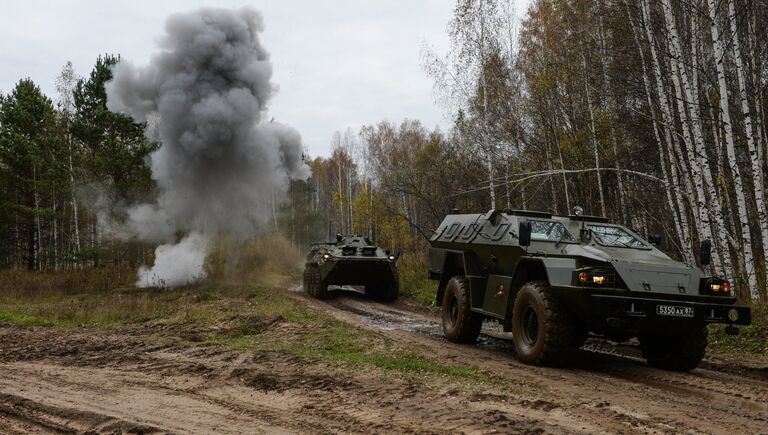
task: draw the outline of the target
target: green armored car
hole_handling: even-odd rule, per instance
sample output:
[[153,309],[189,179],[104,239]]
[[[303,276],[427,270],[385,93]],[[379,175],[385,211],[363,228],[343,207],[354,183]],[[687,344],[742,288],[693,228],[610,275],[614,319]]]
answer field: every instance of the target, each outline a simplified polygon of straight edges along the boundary
[[[580,206],[569,216],[557,216],[542,212],[510,210],[492,210],[484,214],[451,214],[446,217],[430,239],[429,276],[438,282],[436,303],[442,307],[442,324],[445,337],[454,342],[473,342],[478,338],[483,320],[494,319],[501,322],[505,331],[511,331],[516,352],[522,362],[537,365],[556,365],[564,362],[570,351],[583,345],[590,332],[621,343],[637,336],[646,361],[652,366],[677,371],[689,371],[696,367],[704,356],[707,340],[707,323],[727,324],[726,332],[736,334],[739,330],[733,325],[748,325],[751,319],[750,308],[737,305],[733,289],[725,279],[708,276],[696,267],[673,260],[655,247],[660,241],[660,236],[653,236],[650,243],[631,230],[601,217],[584,216]],[[702,244],[700,263],[709,264],[711,244],[706,239]]]
[[321,299],[329,298],[329,292],[342,286],[364,286],[365,294],[377,300],[386,302],[395,300],[398,296],[399,290],[399,283],[397,269],[398,256],[377,246],[369,239],[360,235],[344,237],[338,234],[336,242],[329,242],[313,244],[306,258],[305,267],[303,275],[304,289],[309,295]]

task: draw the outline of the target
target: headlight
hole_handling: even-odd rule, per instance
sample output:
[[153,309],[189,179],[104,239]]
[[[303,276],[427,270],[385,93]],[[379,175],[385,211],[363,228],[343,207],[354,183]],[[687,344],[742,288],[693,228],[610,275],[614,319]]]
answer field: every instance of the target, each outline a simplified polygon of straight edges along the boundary
[[394,255],[390,255],[387,257],[389,261],[393,261],[395,260],[395,256]]
[[326,261],[330,259],[331,259],[331,255],[326,253],[325,255],[324,253],[322,257],[324,261]]
[[717,278],[710,278],[705,281],[702,289],[704,293],[717,296],[721,296],[732,297],[734,294],[731,286],[729,282],[723,279]]
[[579,283],[588,286],[602,286],[611,284],[614,280],[611,274],[607,273],[603,270],[586,270],[588,271],[583,271],[578,274],[578,279]]

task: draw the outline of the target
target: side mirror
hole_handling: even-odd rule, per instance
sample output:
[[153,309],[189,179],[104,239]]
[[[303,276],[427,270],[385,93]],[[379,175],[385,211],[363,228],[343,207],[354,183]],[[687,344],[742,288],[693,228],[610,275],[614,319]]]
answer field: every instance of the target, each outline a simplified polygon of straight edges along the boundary
[[532,229],[530,221],[520,221],[519,226],[518,237],[520,246],[529,246],[531,241],[531,235]]
[[710,264],[711,258],[711,241],[707,239],[702,241],[700,245],[700,261],[701,265],[705,266]]
[[662,243],[662,238],[661,234],[657,233],[649,233],[648,236],[648,240],[651,245],[658,246]]

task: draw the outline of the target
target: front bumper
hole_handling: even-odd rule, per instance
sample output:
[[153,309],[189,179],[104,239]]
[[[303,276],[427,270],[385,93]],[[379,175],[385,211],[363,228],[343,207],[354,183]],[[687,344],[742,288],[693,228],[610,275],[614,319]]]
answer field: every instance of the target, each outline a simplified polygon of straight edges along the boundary
[[367,285],[392,282],[396,281],[396,276],[397,272],[395,263],[385,259],[372,259],[349,258],[345,259],[330,260],[320,268],[325,272],[323,278],[326,283],[338,285]]
[[732,325],[749,325],[751,321],[751,311],[749,307],[737,305],[656,299],[620,296],[602,295],[590,295],[590,302],[593,319],[601,319],[607,326],[639,330],[650,329],[664,329],[670,325],[683,323],[694,324],[703,324],[718,323]]

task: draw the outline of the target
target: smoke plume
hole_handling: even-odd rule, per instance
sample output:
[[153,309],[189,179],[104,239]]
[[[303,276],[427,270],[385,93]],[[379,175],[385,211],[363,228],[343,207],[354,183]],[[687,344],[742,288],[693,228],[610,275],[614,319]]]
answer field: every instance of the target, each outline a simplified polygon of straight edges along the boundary
[[148,65],[138,67],[124,60],[113,67],[113,80],[106,85],[109,110],[128,114],[137,122],[149,121],[148,133],[162,145],[151,157],[151,172],[159,190],[156,202],[136,205],[128,209],[126,224],[129,234],[142,240],[164,244],[157,248],[154,267],[140,270],[138,285],[180,285],[205,275],[202,266],[212,236],[227,234],[241,239],[254,235],[268,219],[272,198],[282,198],[290,178],[305,178],[310,174],[302,159],[301,137],[297,131],[285,125],[263,121],[266,105],[277,88],[271,83],[272,67],[268,54],[258,38],[264,24],[260,13],[250,8],[231,10],[206,8],[194,12],[172,15],[166,21],[165,34],[159,42],[160,51],[154,55]]

